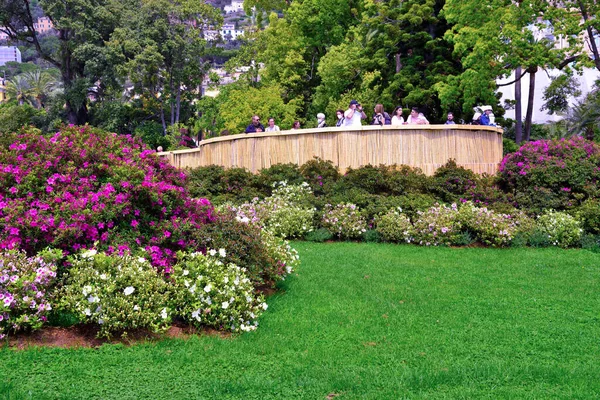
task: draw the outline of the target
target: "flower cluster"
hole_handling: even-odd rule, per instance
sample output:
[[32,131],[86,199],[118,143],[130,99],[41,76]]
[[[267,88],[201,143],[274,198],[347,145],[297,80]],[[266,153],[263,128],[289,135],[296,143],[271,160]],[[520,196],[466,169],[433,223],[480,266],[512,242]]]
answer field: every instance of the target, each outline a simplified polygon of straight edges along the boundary
[[564,248],[575,246],[580,242],[583,231],[580,222],[572,216],[563,212],[556,212],[552,210],[548,210],[545,214],[539,216],[536,222],[536,228],[541,232],[547,236],[549,241],[552,245]]
[[261,237],[267,255],[269,259],[274,261],[270,264],[274,266],[274,271],[271,270],[270,277],[276,281],[284,280],[286,276],[292,273],[298,266],[300,262],[297,250],[291,247],[288,241],[283,239],[279,236],[277,236],[266,230],[262,230]]
[[22,249],[31,255],[48,246],[61,249],[67,254],[95,246],[110,253],[123,253],[134,248],[156,247],[154,265],[163,269],[169,267],[177,250],[194,249],[198,244],[190,242],[189,233],[214,219],[212,207],[208,201],[190,199],[184,187],[185,175],[159,158],[139,141],[131,137],[111,134],[87,126],[83,127],[66,127],[50,137],[41,136],[36,130],[27,130],[15,136],[15,141],[7,148],[0,149],[0,249]]
[[8,251],[0,254],[0,340],[10,331],[16,331],[24,328],[37,329],[46,321],[46,313],[52,309],[49,300],[49,294],[48,290],[54,282],[56,277],[56,264],[48,263],[38,256],[29,258],[22,252]]
[[340,238],[349,239],[354,239],[360,237],[366,230],[367,224],[358,207],[355,204],[348,203],[344,204],[339,204],[334,207],[330,204],[326,204],[322,220],[322,226]]
[[402,213],[402,209],[399,207],[390,211],[376,218],[376,229],[383,240],[388,242],[403,243],[401,242],[410,243],[413,239],[413,227],[408,217]]
[[418,217],[414,224],[414,238],[416,243],[427,246],[448,245],[453,244],[457,236],[461,231],[461,225],[458,219],[458,208],[455,203],[450,206],[442,205],[433,206],[424,212],[417,212]]
[[172,307],[179,316],[193,325],[214,327],[234,332],[255,330],[258,324],[257,317],[268,307],[261,295],[256,296],[251,282],[246,275],[245,270],[233,264],[225,264],[226,253],[223,248],[218,251],[210,249],[206,255],[200,253],[178,254],[178,261],[171,276],[173,283],[173,295],[171,299]]
[[171,314],[168,306],[169,286],[145,258],[126,255],[121,256],[98,253],[94,250],[88,250],[68,259],[71,264],[66,281],[59,294],[57,307],[75,315],[83,322],[96,324],[100,326],[99,337],[109,337],[115,333],[125,333],[130,330],[145,328],[158,332],[167,328],[171,320]]

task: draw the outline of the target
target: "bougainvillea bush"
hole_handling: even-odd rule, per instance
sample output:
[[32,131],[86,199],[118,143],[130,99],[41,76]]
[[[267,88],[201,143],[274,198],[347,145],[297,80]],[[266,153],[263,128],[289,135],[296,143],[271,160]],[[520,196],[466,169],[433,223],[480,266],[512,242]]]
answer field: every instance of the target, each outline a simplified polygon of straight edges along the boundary
[[92,247],[122,254],[133,248],[142,248],[148,251],[153,265],[168,270],[173,262],[175,251],[198,246],[190,241],[190,233],[214,219],[212,207],[206,199],[191,199],[184,188],[185,175],[159,158],[139,141],[131,137],[108,133],[89,127],[77,127],[69,126],[46,138],[34,129],[27,129],[14,136],[14,141],[9,147],[0,149],[0,249],[21,249],[31,255],[48,246],[64,250],[65,254]]
[[46,262],[41,256],[28,257],[22,252],[13,250],[0,253],[0,340],[9,332],[24,329],[38,329],[47,319],[46,315],[52,308],[50,304],[49,288],[54,284],[56,277],[56,264],[52,262]]
[[541,140],[528,143],[520,147],[517,152],[509,154],[503,159],[499,169],[498,177],[501,188],[514,196],[514,200],[519,208],[526,209],[536,213],[541,213],[547,209],[563,210],[572,208],[580,204],[585,199],[599,197],[598,184],[600,177],[600,146],[580,137],[576,137],[569,139]]

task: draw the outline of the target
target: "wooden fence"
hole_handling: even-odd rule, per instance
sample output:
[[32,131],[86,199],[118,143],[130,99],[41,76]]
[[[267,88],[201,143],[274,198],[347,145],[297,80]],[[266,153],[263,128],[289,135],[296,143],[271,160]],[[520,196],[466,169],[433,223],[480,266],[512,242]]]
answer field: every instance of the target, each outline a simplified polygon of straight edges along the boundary
[[405,126],[364,126],[358,129],[338,128],[305,129],[268,133],[241,134],[208,139],[199,143],[199,148],[159,153],[161,157],[167,158],[172,165],[181,168],[191,168],[216,164],[226,167],[243,167],[253,172],[281,163],[293,163],[301,165],[316,156],[324,160],[331,160],[343,172],[349,167],[356,168],[364,165],[395,164],[404,164],[422,169],[424,173],[429,175],[452,158],[459,165],[478,173],[494,174],[502,158],[502,129],[484,126],[460,125],[407,125]]

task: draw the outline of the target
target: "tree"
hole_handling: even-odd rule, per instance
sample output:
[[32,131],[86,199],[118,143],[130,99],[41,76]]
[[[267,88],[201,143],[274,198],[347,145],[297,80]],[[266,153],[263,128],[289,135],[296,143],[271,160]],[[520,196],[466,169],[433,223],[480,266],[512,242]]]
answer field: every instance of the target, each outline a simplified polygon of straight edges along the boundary
[[8,98],[16,101],[18,105],[22,105],[27,102],[27,103],[31,103],[31,95],[30,88],[29,84],[24,75],[19,75],[12,79],[7,81],[6,86],[6,93]]
[[124,8],[133,4],[129,1],[103,0],[40,0],[39,4],[54,26],[59,41],[58,52],[42,45],[41,35],[34,30],[35,11],[31,0],[0,0],[0,30],[8,35],[11,40],[24,42],[35,47],[40,57],[60,70],[64,91],[65,108],[69,122],[82,124],[88,121],[87,99],[90,92],[94,91],[97,97],[101,97],[106,89],[119,83],[115,74],[117,66],[123,61],[116,52],[106,45],[115,29],[121,22]]
[[29,94],[34,100],[34,106],[38,109],[44,108],[44,100],[50,95],[53,90],[58,88],[58,82],[50,73],[39,71],[39,70],[26,73],[24,77],[29,87]]
[[[453,27],[445,36],[454,46],[454,53],[462,62],[463,72],[457,76],[460,87],[464,95],[464,108],[467,109],[480,102],[497,104],[495,79],[509,76],[515,69],[522,67],[523,72],[514,78],[519,81],[525,74],[529,74],[530,82],[530,93],[525,120],[524,140],[528,140],[530,132],[533,107],[533,93],[536,73],[541,68],[563,68],[581,49],[576,36],[576,17],[566,9],[554,4],[532,0],[513,2],[494,0],[484,3],[472,0],[447,0],[444,9],[444,14]],[[567,39],[570,46],[563,48],[554,47],[553,37],[562,37]]]

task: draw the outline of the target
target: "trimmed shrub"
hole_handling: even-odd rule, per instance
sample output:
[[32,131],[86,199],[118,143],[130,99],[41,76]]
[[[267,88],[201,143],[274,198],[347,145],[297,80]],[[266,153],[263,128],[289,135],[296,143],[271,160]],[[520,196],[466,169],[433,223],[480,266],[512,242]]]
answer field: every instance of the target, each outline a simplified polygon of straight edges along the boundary
[[415,168],[405,165],[392,165],[387,171],[386,181],[391,195],[410,195],[420,193],[426,193],[431,185],[431,179],[422,172],[419,168]]
[[582,203],[581,207],[578,208],[577,213],[582,223],[582,227],[586,233],[587,232],[596,235],[600,234],[600,200],[596,199],[590,199]]
[[246,275],[244,269],[232,264],[224,264],[226,252],[223,248],[218,251],[210,249],[206,256],[199,252],[188,254],[178,253],[178,260],[173,269],[171,307],[178,316],[195,326],[206,326],[234,332],[255,330],[258,324],[257,319],[267,307],[262,295],[256,295],[251,282]]
[[333,165],[332,161],[325,161],[317,157],[312,160],[308,161],[300,167],[300,172],[306,181],[306,182],[310,184],[312,189],[315,194],[320,195],[324,194],[327,190],[337,182],[341,176],[337,167]]
[[366,230],[366,222],[359,209],[356,205],[349,203],[344,204],[339,204],[334,207],[329,204],[326,205],[322,219],[322,226],[340,238],[347,239],[355,239],[360,237]]
[[261,191],[268,195],[272,195],[272,190],[277,187],[276,185],[280,182],[286,182],[289,186],[304,184],[304,179],[297,164],[287,163],[289,164],[275,164],[268,168],[261,169],[258,173],[257,178],[257,183],[260,185]]
[[413,239],[413,227],[406,215],[402,214],[402,208],[398,208],[389,211],[387,213],[376,218],[376,229],[383,240],[388,242],[403,243],[401,242],[410,243]]
[[543,234],[547,236],[548,240],[551,245],[566,248],[579,245],[583,231],[580,222],[575,218],[564,212],[556,212],[552,210],[549,210],[545,213],[537,218],[536,225],[537,229]]
[[456,202],[463,198],[476,187],[479,176],[472,171],[459,166],[456,164],[455,160],[450,159],[445,165],[437,169],[434,174],[432,180],[432,192],[443,201],[449,203]]
[[461,231],[461,225],[458,216],[458,209],[455,203],[450,206],[443,205],[439,205],[432,207],[426,211],[422,212],[417,212],[418,218],[413,224],[414,230],[414,241],[419,244],[427,246],[450,245],[455,243]]
[[13,251],[0,253],[0,339],[2,339],[10,332],[26,329],[38,330],[47,319],[47,313],[52,309],[49,299],[49,288],[54,284],[56,276],[56,265],[51,262],[45,262],[41,256],[29,257],[23,252]]
[[81,322],[97,324],[100,328],[97,336],[110,338],[114,334],[126,335],[130,331],[143,328],[156,332],[163,331],[168,328],[171,321],[171,314],[168,306],[169,286],[145,258],[126,255],[121,256],[98,253],[94,250],[88,250],[69,258],[71,265],[66,278],[66,282],[59,294],[58,308],[76,315]]
[[326,229],[324,228],[320,228],[313,231],[309,232],[305,235],[305,240],[313,242],[324,242],[332,239],[333,238],[333,234]]

